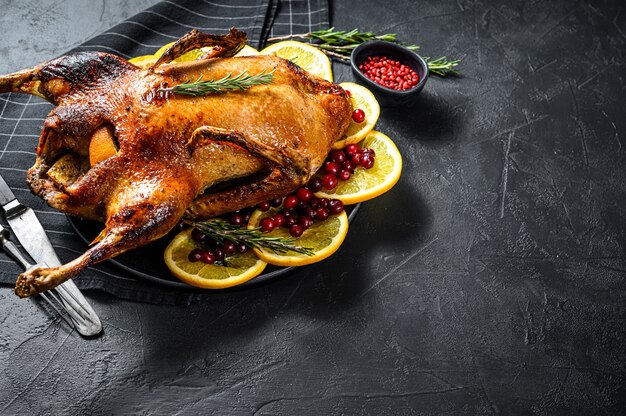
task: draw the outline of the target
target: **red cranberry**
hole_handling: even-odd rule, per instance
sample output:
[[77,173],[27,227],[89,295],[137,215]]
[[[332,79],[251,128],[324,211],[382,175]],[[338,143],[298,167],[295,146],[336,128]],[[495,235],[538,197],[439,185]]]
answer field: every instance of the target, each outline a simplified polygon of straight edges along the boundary
[[244,216],[238,213],[234,213],[229,216],[229,220],[230,224],[234,225],[239,226],[244,224]]
[[347,94],[350,98],[351,94],[349,90],[344,90],[346,94]]
[[206,241],[207,237],[206,234],[195,228],[194,228],[191,233],[191,236],[194,241],[198,242],[202,242]]
[[345,151],[347,155],[347,156],[351,156],[356,153],[357,153],[359,149],[357,145],[355,144],[348,144],[350,145],[346,146]]
[[273,231],[275,227],[275,223],[273,218],[269,217],[266,217],[261,220],[259,224],[260,226],[260,230],[263,232],[269,232]]
[[272,199],[269,201],[268,201],[271,207],[279,207],[282,203],[282,199],[281,197],[277,197],[277,198]]
[[342,164],[342,169],[348,170],[351,173],[353,173],[355,168],[355,163],[353,163],[350,159]]
[[323,176],[322,181],[323,187],[327,190],[331,190],[335,188],[337,186],[338,180],[336,176],[331,174],[327,174]]
[[290,227],[297,223],[297,217],[294,215],[292,215],[288,217],[285,217],[284,224],[285,227]]
[[223,251],[226,256],[228,256],[234,254],[236,251],[236,244],[231,241],[225,240],[223,244]]
[[326,198],[320,198],[318,201],[318,206],[322,208],[326,208],[328,205],[329,200]]
[[344,210],[344,206],[343,202],[337,199],[333,199],[329,201],[328,207],[330,214],[335,215],[340,213]]
[[322,188],[322,182],[320,178],[316,176],[314,176],[309,179],[307,186],[313,193],[320,191]]
[[298,219],[298,225],[299,225],[304,229],[306,230],[307,229],[313,225],[313,219],[312,221],[311,217],[305,216],[300,216]]
[[224,252],[222,248],[215,248],[213,251],[214,257],[214,261],[223,261],[225,257]]
[[214,253],[211,251],[202,251],[200,261],[201,259],[202,263],[208,264],[212,264],[216,261],[216,257]]
[[285,218],[283,214],[278,213],[273,216],[274,223],[276,228],[281,226],[284,224]]
[[293,195],[290,195],[286,197],[283,203],[283,207],[289,209],[296,207],[299,201],[297,196]]
[[236,249],[238,253],[243,254],[247,252],[248,250],[248,246],[243,243],[241,243],[237,245]]
[[343,150],[333,150],[331,153],[331,160],[338,164],[339,164],[343,163],[346,159],[346,155]]
[[365,119],[365,112],[361,109],[356,109],[353,111],[352,118],[356,123],[362,123]]
[[341,169],[338,176],[338,179],[345,181],[349,179],[351,175],[351,173],[349,170],[345,169]]
[[337,175],[340,168],[340,166],[338,163],[334,162],[326,162],[324,168],[326,173],[328,174]]
[[200,261],[202,257],[202,250],[197,248],[192,250],[191,250],[189,254],[188,255],[188,260],[193,263],[194,262]]
[[258,209],[264,212],[269,210],[270,206],[269,202],[267,201],[266,201],[259,203],[257,206]]
[[373,157],[375,157],[375,152],[373,148],[366,148],[362,150],[363,154],[369,154]]
[[351,162],[355,165],[360,165],[362,158],[363,154],[359,152],[355,153],[351,156]]
[[324,208],[318,208],[315,212],[315,216],[316,220],[323,221],[327,219],[329,215],[329,213],[328,209]]
[[310,207],[306,207],[304,212],[304,216],[306,216],[310,218],[314,218],[315,216],[315,210],[314,208],[309,206]]
[[304,203],[308,202],[313,196],[313,193],[306,187],[302,187],[297,190],[296,194],[298,198],[298,200]]
[[363,155],[361,162],[361,167],[362,165],[365,169],[369,169],[373,167],[374,163],[374,159],[371,155],[366,153],[366,154]]
[[295,224],[290,227],[290,235],[295,238],[297,238],[301,236],[303,234],[304,230],[300,225]]

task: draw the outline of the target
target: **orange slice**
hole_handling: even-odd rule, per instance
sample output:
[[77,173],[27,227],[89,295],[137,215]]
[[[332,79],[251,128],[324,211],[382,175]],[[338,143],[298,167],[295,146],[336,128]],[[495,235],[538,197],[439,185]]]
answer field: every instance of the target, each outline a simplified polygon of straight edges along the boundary
[[260,52],[256,49],[248,45],[245,45],[243,49],[238,52],[235,56],[251,56],[260,55]]
[[173,45],[174,45],[175,42],[171,42],[169,43],[164,45],[159,49],[156,51],[154,55],[155,61],[168,49]]
[[158,58],[153,55],[143,55],[145,56],[140,56],[130,59],[129,58],[129,62],[137,66],[142,68],[146,68],[155,63]]
[[116,146],[113,134],[108,126],[104,126],[95,131],[91,139],[89,147],[89,154],[90,166],[92,167],[99,162],[104,160],[116,154],[118,150]]
[[353,109],[362,109],[365,113],[365,120],[359,124],[352,120],[346,133],[345,137],[335,142],[332,148],[340,149],[350,144],[357,143],[363,139],[374,127],[380,115],[380,106],[373,93],[363,86],[350,82],[344,82],[339,85],[350,93],[350,97],[353,105]]
[[[281,266],[300,266],[315,263],[328,257],[334,253],[341,245],[347,234],[349,224],[347,214],[343,212],[339,214],[332,216],[321,222],[316,222],[309,228],[296,240],[294,244],[301,247],[311,248],[315,253],[311,256],[294,252],[278,253],[265,249],[254,249],[254,251],[260,259],[270,264]],[[266,212],[257,210],[252,214],[248,226],[250,228],[257,227],[261,220],[266,217],[274,215],[278,209],[271,209]],[[290,237],[289,230],[283,227],[278,227],[266,235],[286,238]]]
[[328,81],[333,81],[332,69],[330,61],[326,55],[319,49],[309,44],[295,41],[283,41],[271,45],[267,47],[260,52],[262,54],[279,56],[292,62],[309,72]]
[[314,194],[318,197],[339,199],[346,205],[359,203],[376,197],[386,192],[396,184],[400,177],[402,169],[402,156],[394,143],[388,136],[376,131],[371,131],[365,138],[361,144],[361,148],[371,148],[375,151],[374,165],[371,169],[357,168],[352,176],[346,181],[339,181],[337,187],[331,191],[322,190]]
[[259,259],[253,251],[226,257],[225,265],[207,264],[200,262],[189,262],[188,257],[190,251],[196,248],[203,248],[191,238],[191,228],[178,234],[167,247],[164,253],[164,261],[172,274],[184,282],[197,287],[209,289],[221,289],[239,285],[259,275],[265,268],[267,263]]

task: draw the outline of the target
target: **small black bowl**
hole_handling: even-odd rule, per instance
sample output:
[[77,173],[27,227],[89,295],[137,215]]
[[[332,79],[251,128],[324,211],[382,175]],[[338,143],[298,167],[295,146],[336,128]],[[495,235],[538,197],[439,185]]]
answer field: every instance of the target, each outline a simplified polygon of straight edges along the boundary
[[[363,43],[353,50],[350,61],[354,73],[359,83],[363,84],[369,88],[374,94],[381,105],[391,106],[405,104],[416,98],[422,90],[428,78],[429,73],[428,66],[424,59],[414,51],[395,43],[384,41],[374,40]],[[419,81],[417,85],[410,89],[402,91],[394,90],[383,86],[368,78],[358,67],[368,56],[385,56],[388,58],[396,60],[403,64],[408,66],[417,73],[419,77]]]

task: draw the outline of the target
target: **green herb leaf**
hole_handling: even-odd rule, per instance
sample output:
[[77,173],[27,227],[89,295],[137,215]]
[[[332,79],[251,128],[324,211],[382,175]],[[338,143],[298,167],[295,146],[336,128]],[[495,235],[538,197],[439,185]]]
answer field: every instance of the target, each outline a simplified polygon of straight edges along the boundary
[[266,85],[273,82],[274,70],[267,73],[264,71],[255,75],[249,75],[247,70],[233,77],[231,73],[220,79],[216,80],[202,80],[202,75],[194,82],[187,81],[181,84],[168,88],[162,88],[157,91],[162,92],[170,92],[176,94],[183,95],[200,96],[218,92],[237,90],[244,90],[256,85]]
[[458,71],[452,69],[457,66],[461,61],[457,60],[448,61],[445,56],[431,61],[429,57],[424,57],[424,59],[428,65],[429,71],[440,76],[444,77],[449,74],[458,74]]
[[187,224],[192,226],[219,243],[223,243],[226,239],[236,244],[245,244],[252,248],[263,249],[268,249],[279,254],[290,252],[298,253],[310,256],[314,255],[314,250],[310,248],[298,246],[294,244],[297,239],[290,237],[286,238],[282,237],[271,236],[260,231],[259,227],[250,229],[235,225],[220,219],[214,219],[203,222],[197,222],[185,221]]
[[[372,40],[382,40],[399,44],[404,46],[413,51],[417,51],[419,46],[412,44],[406,44],[397,40],[397,35],[393,33],[379,35],[372,32],[362,32],[357,29],[346,31],[336,30],[333,28],[305,33],[271,38],[267,40],[271,42],[295,38],[309,39],[313,41],[312,46],[316,47],[324,52],[328,55],[339,59],[344,62],[349,61],[350,55],[356,47],[365,42]],[[429,70],[433,73],[443,77],[449,74],[459,74],[454,68],[462,61],[458,60],[447,60],[446,56],[431,61],[427,58],[425,58],[428,64]]]

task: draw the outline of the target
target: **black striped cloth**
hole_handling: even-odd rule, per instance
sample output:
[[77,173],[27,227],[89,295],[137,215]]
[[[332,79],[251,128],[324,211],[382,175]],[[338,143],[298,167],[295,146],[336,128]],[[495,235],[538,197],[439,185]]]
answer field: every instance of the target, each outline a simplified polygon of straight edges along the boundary
[[[257,48],[263,47],[268,37],[299,33],[322,29],[329,26],[328,0],[165,0],[140,13],[74,49],[78,51],[92,50],[112,53],[126,58],[154,53],[161,46],[175,40],[194,28],[210,33],[223,33],[233,26],[248,33],[248,44]],[[35,210],[62,262],[67,262],[86,251],[86,244],[75,234],[65,215],[50,208],[39,198],[31,194],[25,182],[25,172],[35,161],[35,152],[44,119],[53,106],[36,97],[10,93],[0,95],[0,173],[22,203]],[[187,304],[211,295],[190,291],[177,290],[142,280],[105,261],[83,272],[75,281],[80,288],[101,290],[121,298],[152,303]],[[0,256],[0,283],[13,285],[21,269],[2,252]],[[6,220],[2,217],[0,221],[6,227]]]

